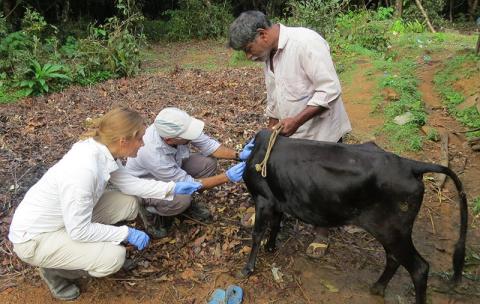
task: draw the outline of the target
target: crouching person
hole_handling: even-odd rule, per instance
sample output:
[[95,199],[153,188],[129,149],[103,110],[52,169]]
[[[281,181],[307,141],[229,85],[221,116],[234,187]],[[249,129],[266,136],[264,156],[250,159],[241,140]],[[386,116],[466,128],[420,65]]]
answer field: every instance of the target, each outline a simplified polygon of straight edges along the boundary
[[[119,159],[136,156],[138,150],[143,144],[142,138],[146,129],[142,117],[136,112],[123,108],[118,108],[109,112],[100,119],[97,128],[83,140],[76,143],[61,160],[48,170],[36,184],[30,188],[16,210],[10,227],[9,238],[18,257],[26,263],[39,267],[40,274],[55,298],[62,300],[71,300],[77,298],[80,293],[79,288],[69,280],[88,275],[95,277],[103,277],[117,272],[125,262],[126,250],[122,243],[132,244],[140,251],[149,245],[149,236],[144,232],[125,225],[112,226],[116,223],[135,219],[138,212],[138,197],[171,200],[175,194],[191,194],[201,186],[199,183],[178,183],[139,179],[127,173]],[[118,190],[106,190],[108,181]]]
[[[242,178],[245,162],[236,163],[224,173],[217,174],[217,159],[229,159],[243,161],[247,159],[253,148],[253,143],[248,144],[239,152],[221,145],[218,141],[210,137],[203,132],[204,122],[191,116],[184,111],[173,107],[163,108],[157,116],[153,124],[148,127],[143,139],[145,144],[139,151],[137,156],[128,158],[126,168],[129,173],[138,177],[151,178],[162,181],[189,182],[199,181],[202,185],[202,189],[208,189],[229,182],[239,182]],[[148,199],[140,206],[140,214],[148,233],[155,237],[160,238],[167,234],[167,228],[172,216],[184,213],[199,220],[206,220],[211,216],[207,207],[197,202],[193,201],[191,195],[178,195],[171,201]],[[191,154],[189,145],[193,146],[199,151]]]

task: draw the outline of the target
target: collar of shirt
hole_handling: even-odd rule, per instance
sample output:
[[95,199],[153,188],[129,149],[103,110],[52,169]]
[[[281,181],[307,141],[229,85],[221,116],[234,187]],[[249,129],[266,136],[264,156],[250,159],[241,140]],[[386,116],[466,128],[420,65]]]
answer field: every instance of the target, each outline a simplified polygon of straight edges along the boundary
[[104,169],[108,172],[104,172],[109,174],[111,174],[110,173],[119,169],[119,163],[118,165],[119,160],[116,161],[106,146],[98,142],[92,138],[87,139],[87,144],[94,146],[104,157]]
[[288,38],[287,28],[284,25],[280,24],[278,25],[280,26],[279,33],[278,44],[277,48],[277,52],[285,48],[287,44],[289,36]]

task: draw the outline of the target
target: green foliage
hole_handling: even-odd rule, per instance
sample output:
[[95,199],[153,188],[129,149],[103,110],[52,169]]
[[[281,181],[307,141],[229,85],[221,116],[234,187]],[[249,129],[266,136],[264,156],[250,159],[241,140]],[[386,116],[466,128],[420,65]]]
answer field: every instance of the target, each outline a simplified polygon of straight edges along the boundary
[[417,20],[411,21],[404,21],[400,19],[396,19],[393,23],[390,29],[391,32],[400,34],[411,33],[422,33],[426,31],[425,25],[421,23]]
[[374,19],[378,21],[383,21],[388,20],[392,18],[394,12],[394,8],[392,7],[379,7],[376,12],[375,15]]
[[6,73],[8,75],[13,78],[20,74],[24,74],[27,69],[27,63],[32,57],[31,51],[33,42],[24,33],[19,31],[8,34],[5,38],[1,39],[0,44],[0,72]]
[[440,139],[440,135],[438,131],[436,129],[432,128],[430,129],[429,130],[427,135],[427,139],[431,140],[432,141],[439,141]]
[[[381,69],[384,70],[384,77],[380,81],[380,86],[386,88],[392,88],[399,96],[399,100],[391,101],[384,105],[385,123],[383,130],[387,134],[394,150],[401,151],[410,150],[414,151],[422,149],[422,138],[418,132],[419,127],[425,124],[426,120],[426,114],[423,107],[420,94],[417,89],[418,83],[415,73],[417,66],[412,59],[406,58],[398,62],[385,62],[379,63]],[[393,122],[395,117],[406,113],[409,112],[413,115],[413,120],[403,125],[398,125]]]
[[[442,16],[442,13],[445,7],[447,0],[422,0],[421,3],[428,15],[432,25],[438,27],[445,23],[445,22]],[[422,14],[416,5],[414,1],[404,1],[403,19],[407,21],[424,20],[424,18]]]
[[50,85],[55,81],[62,80],[71,81],[71,78],[64,73],[66,68],[62,65],[48,63],[42,66],[38,61],[32,59],[30,69],[27,74],[27,79],[20,82],[19,86],[23,89],[25,96],[35,95],[36,96],[49,92]]
[[47,24],[44,18],[37,12],[28,8],[22,21],[22,30],[10,33],[4,31],[4,18],[0,17],[0,74],[4,79],[0,81],[1,100],[5,101],[12,97],[19,96],[15,92],[19,90],[25,95],[37,95],[47,93],[55,89],[60,89],[65,85],[71,82],[82,84],[90,84],[114,77],[130,76],[138,72],[141,59],[138,48],[144,44],[145,37],[141,32],[141,24],[143,17],[138,11],[133,0],[118,0],[117,5],[119,15],[108,19],[104,24],[90,26],[85,37],[66,36],[61,38],[63,33],[57,27]]
[[148,41],[155,42],[157,42],[161,40],[166,37],[167,33],[167,22],[162,20],[144,20],[143,25],[143,31]]
[[166,38],[175,41],[185,40],[195,38],[201,39],[210,38],[217,38],[226,36],[229,24],[233,21],[230,5],[226,2],[222,4],[218,4],[196,0],[180,0],[180,9],[172,10],[168,10],[163,14],[169,17],[166,29]]
[[5,37],[8,33],[8,27],[6,19],[0,11],[0,38],[1,38]]
[[350,11],[346,13],[341,13],[336,19],[336,36],[337,44],[356,44],[364,48],[380,52],[385,52],[390,44],[390,39],[388,34],[388,30],[390,22],[388,18],[392,13],[391,9],[381,8],[376,12],[362,10],[354,12]]
[[[474,105],[463,110],[457,109],[457,105],[461,104],[465,99],[461,92],[458,92],[453,85],[459,78],[467,79],[473,75],[478,75],[480,72],[480,59],[471,52],[473,54],[461,55],[457,56],[447,61],[444,69],[437,73],[434,78],[434,83],[449,111],[452,114],[462,123],[472,129],[480,128],[480,114]],[[469,132],[466,136],[480,136],[480,132]]]
[[473,214],[475,215],[479,215],[480,213],[480,196],[477,197],[472,200]]
[[335,18],[341,11],[341,0],[305,0],[299,1],[291,0],[287,2],[287,16],[291,16],[282,21],[290,26],[300,26],[310,28],[318,32],[324,37],[328,39],[335,32]]
[[26,34],[31,36],[35,35],[38,36],[44,31],[47,26],[47,22],[45,20],[43,16],[42,16],[36,11],[30,8],[27,8],[23,19],[22,20],[22,29]]

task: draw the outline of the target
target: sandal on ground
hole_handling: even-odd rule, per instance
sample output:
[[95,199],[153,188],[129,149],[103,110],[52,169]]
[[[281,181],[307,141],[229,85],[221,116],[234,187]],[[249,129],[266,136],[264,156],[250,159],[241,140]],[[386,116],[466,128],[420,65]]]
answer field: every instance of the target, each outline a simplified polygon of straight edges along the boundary
[[316,259],[323,257],[326,253],[328,249],[329,245],[327,241],[319,241],[317,240],[311,243],[310,243],[306,251],[307,256]]
[[221,289],[215,289],[208,302],[208,304],[225,304],[225,300],[226,294],[225,290]]
[[242,288],[236,285],[230,285],[226,290],[226,302],[224,303],[229,304],[241,304],[243,299],[243,292]]
[[215,289],[215,290],[212,294],[209,301],[208,300],[208,304],[241,304],[243,299],[243,292],[242,288],[236,285],[230,285],[226,290],[226,291],[222,289]]

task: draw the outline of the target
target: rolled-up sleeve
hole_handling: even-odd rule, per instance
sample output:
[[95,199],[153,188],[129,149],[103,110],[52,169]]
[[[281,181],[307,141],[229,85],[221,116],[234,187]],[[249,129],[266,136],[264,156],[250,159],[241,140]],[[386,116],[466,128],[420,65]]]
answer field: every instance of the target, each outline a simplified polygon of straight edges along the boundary
[[202,155],[207,156],[211,155],[214,152],[219,148],[221,144],[217,141],[207,135],[203,133],[196,139],[191,141],[191,144],[199,150]]
[[314,91],[313,95],[306,105],[311,106],[320,106],[330,108],[329,103],[337,99],[341,94],[341,87],[330,55],[328,46],[326,42],[316,41],[314,46],[306,47],[301,48],[300,62],[307,76],[314,86]]
[[110,182],[117,187],[122,192],[129,195],[133,195],[145,198],[150,198],[166,200],[172,200],[174,196],[174,192],[175,182],[165,182],[141,178],[136,177],[128,173],[121,163],[117,161],[118,167],[120,168],[111,173]]
[[80,242],[107,242],[109,241],[119,243],[127,238],[128,234],[128,226],[123,226],[119,227],[97,223],[92,223],[92,217],[94,205],[94,198],[96,181],[96,177],[95,173],[87,169],[77,169],[74,173],[70,172],[68,176],[63,176],[59,188],[59,192],[62,212],[65,228],[68,234],[72,240]]

